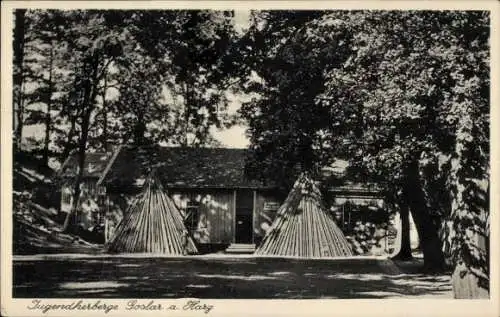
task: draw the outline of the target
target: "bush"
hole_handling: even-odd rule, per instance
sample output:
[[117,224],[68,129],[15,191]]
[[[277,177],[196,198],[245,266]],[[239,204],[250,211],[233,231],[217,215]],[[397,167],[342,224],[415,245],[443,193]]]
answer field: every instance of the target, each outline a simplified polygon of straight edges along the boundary
[[358,255],[364,255],[373,253],[374,249],[379,249],[379,254],[380,250],[384,248],[383,241],[388,233],[388,227],[386,223],[375,224],[371,222],[365,222],[357,221],[355,225],[350,234],[346,236],[352,247],[353,252]]

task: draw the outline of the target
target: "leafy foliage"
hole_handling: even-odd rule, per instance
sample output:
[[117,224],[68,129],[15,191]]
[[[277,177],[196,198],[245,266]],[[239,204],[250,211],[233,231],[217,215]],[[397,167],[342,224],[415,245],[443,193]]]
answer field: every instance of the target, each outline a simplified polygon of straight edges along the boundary
[[438,231],[445,220],[450,219],[454,226],[445,239],[451,247],[453,264],[466,262],[467,271],[483,271],[482,278],[487,276],[487,246],[478,246],[477,234],[487,236],[488,200],[486,192],[489,174],[488,130],[489,122],[489,17],[487,12],[471,11],[337,11],[333,12],[259,12],[250,31],[252,42],[260,44],[249,62],[258,77],[246,87],[260,96],[243,107],[242,114],[249,122],[253,153],[249,161],[250,169],[257,169],[260,177],[267,176],[283,179],[285,174],[294,176],[297,169],[313,170],[337,157],[349,157],[352,175],[362,181],[375,180],[382,185],[390,203],[395,206],[402,204],[409,206],[418,229],[426,264],[436,268],[442,267],[444,263]]
[[[108,142],[131,143],[138,145],[164,143],[169,144],[202,146],[215,143],[209,134],[212,126],[230,125],[233,121],[227,114],[226,90],[231,86],[231,60],[227,54],[235,38],[231,12],[215,11],[169,11],[30,10],[17,12],[19,25],[16,29],[17,39],[23,46],[16,49],[17,81],[16,99],[18,111],[17,139],[21,139],[22,125],[43,124],[45,132],[43,143],[45,166],[50,159],[64,160],[74,151],[78,156],[78,174],[74,181],[74,196],[83,198],[80,186],[83,176],[83,167],[87,151],[109,150]],[[73,211],[80,205],[78,199],[73,199]],[[68,214],[64,226],[66,230],[72,214]],[[30,90],[23,90],[23,84],[28,84]]]
[[19,112],[21,125],[43,125],[46,135],[38,146],[45,146],[48,159],[64,160],[78,145],[88,128],[88,136],[85,142],[90,150],[109,150],[108,143],[155,143],[203,146],[217,143],[210,134],[210,127],[225,127],[234,124],[236,120],[227,113],[228,102],[227,95],[233,84],[236,71],[229,53],[233,51],[237,36],[232,19],[232,12],[207,10],[165,11],[75,10],[71,11],[45,10],[29,10],[17,14],[23,18],[18,29],[19,39],[24,39],[23,46],[17,50],[18,63],[23,70],[22,80],[19,84],[19,101],[23,106]]
[[296,12],[286,11],[266,11],[255,14],[253,23],[246,40],[252,44],[248,59],[252,71],[247,82],[242,87],[248,93],[256,95],[252,100],[242,106],[241,113],[249,125],[251,155],[248,166],[249,175],[259,178],[266,178],[270,176],[284,187],[289,187],[301,170],[316,171],[319,166],[327,162],[332,158],[328,151],[332,146],[328,137],[330,124],[329,109],[316,102],[316,97],[324,91],[324,69],[339,62],[343,58],[342,51],[333,51],[332,47],[308,38],[307,23],[323,13],[314,11]]

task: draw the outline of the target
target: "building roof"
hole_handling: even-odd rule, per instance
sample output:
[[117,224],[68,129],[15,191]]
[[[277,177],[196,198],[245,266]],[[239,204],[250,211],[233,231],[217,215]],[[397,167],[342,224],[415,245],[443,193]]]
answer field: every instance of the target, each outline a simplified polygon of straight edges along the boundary
[[[112,157],[112,152],[102,153],[86,153],[83,177],[97,178],[101,177],[101,176],[109,162]],[[68,157],[59,170],[58,176],[63,177],[73,177],[76,175],[78,164],[78,157],[77,153],[74,153]]]
[[[87,153],[85,162],[84,177],[98,178],[98,184],[118,188],[126,188],[132,186],[141,186],[146,178],[152,166],[156,166],[156,174],[165,188],[250,188],[271,189],[276,187],[271,182],[265,183],[255,180],[248,179],[245,174],[245,166],[247,149],[225,148],[162,147],[158,146],[147,146],[139,147],[128,145],[124,145],[116,148],[114,152],[102,153]],[[329,185],[329,191],[338,195],[355,193],[361,196],[380,195],[380,188],[366,184],[354,184],[342,181],[342,184]],[[331,167],[324,169],[320,178],[325,180],[334,177],[343,177],[347,162],[337,161]],[[77,155],[73,153],[63,164],[58,174],[62,177],[74,177],[77,169]]]
[[147,175],[149,167],[156,164],[156,175],[160,178],[163,185],[168,188],[269,188],[273,186],[249,179],[245,176],[245,165],[246,149],[222,148],[161,147],[143,147],[123,146],[119,151],[111,164],[100,178],[99,183],[117,186],[133,183],[140,185]]

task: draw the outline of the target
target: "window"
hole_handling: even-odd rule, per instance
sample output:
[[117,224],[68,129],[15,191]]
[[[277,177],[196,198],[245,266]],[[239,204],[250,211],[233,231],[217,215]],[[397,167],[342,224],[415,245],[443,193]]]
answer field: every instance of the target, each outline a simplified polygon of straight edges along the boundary
[[192,199],[187,202],[187,204],[185,210],[185,220],[184,222],[186,227],[190,232],[196,230],[198,225],[199,217],[199,202],[198,202],[193,199]]
[[341,224],[341,230],[347,233],[352,231],[356,225],[359,220],[363,222],[366,215],[362,210],[351,201],[347,200],[342,206],[340,211],[340,215],[337,216]]
[[97,194],[100,195],[105,195],[106,193],[106,188],[103,186],[97,186]]
[[351,222],[352,218],[352,205],[348,200],[342,207],[342,227],[343,231],[348,232],[352,229]]
[[96,166],[94,164],[90,163],[89,162],[87,169],[89,174],[90,174],[96,171]]
[[90,194],[94,194],[95,192],[95,187],[96,187],[94,183],[92,182],[87,182],[86,185],[87,189],[89,193]]
[[64,204],[71,204],[71,200],[72,196],[70,190],[68,188],[64,188],[62,191],[61,196],[61,202]]

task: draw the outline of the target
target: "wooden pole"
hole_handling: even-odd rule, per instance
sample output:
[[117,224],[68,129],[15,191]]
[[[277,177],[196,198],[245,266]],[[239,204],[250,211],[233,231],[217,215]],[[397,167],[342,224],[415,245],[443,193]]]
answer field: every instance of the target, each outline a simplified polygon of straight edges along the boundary
[[350,256],[352,253],[349,245],[342,232],[338,227],[333,218],[327,211],[322,202],[321,193],[314,183],[306,177],[300,177],[295,184],[282,206],[278,210],[275,220],[255,253],[259,255],[278,255],[287,256],[312,257]]

